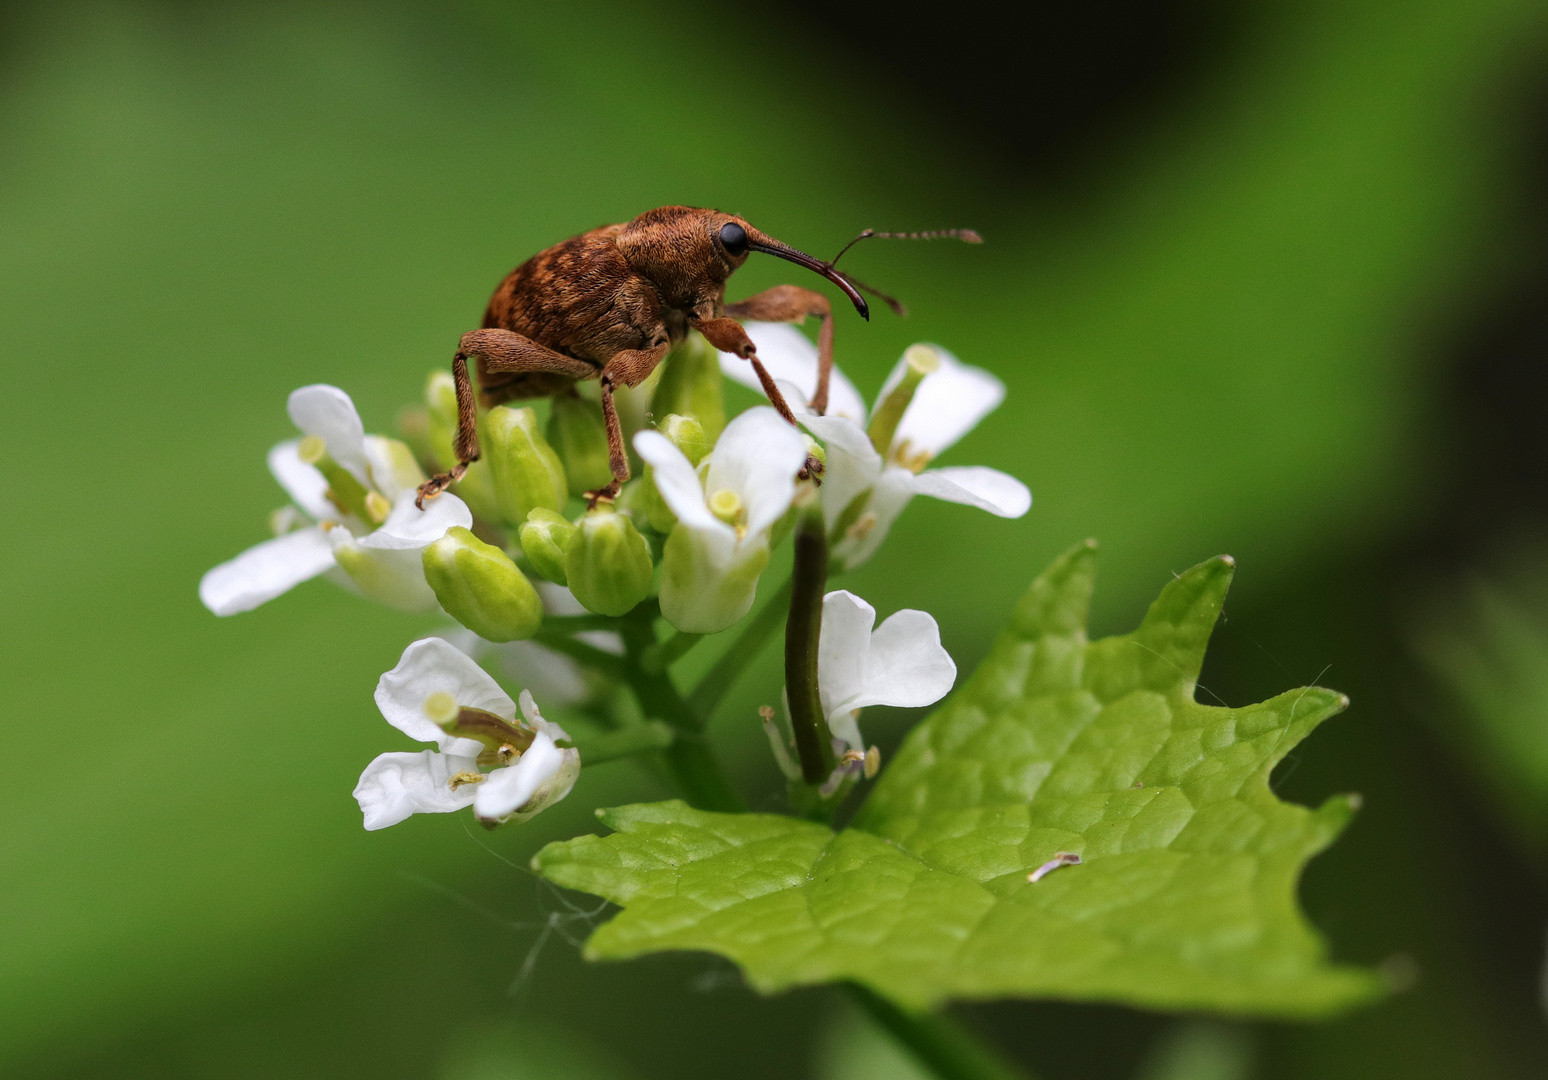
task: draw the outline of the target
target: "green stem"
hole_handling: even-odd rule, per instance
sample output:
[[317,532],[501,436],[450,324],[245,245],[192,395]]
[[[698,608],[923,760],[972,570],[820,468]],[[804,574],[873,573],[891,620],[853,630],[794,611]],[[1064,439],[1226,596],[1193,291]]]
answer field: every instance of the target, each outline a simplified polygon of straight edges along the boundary
[[628,675],[628,665],[626,658],[602,650],[564,634],[549,634],[546,627],[533,640],[544,647],[567,656],[584,665],[591,666],[615,678],[626,679]]
[[863,1009],[942,1080],[1033,1080],[1031,1074],[1006,1059],[978,1035],[956,1020],[945,1014],[914,1014],[907,1012],[869,989],[858,984],[846,983],[844,989],[851,1000]]
[[667,672],[648,670],[641,661],[645,652],[655,644],[651,615],[647,612],[640,618],[634,613],[618,622],[627,649],[625,676],[646,718],[664,721],[678,731],[678,736],[662,755],[677,785],[690,803],[701,809],[729,812],[744,811],[746,805],[726,774],[719,760],[700,735],[704,723],[678,691]]
[[789,580],[770,598],[746,626],[736,640],[721,656],[689,695],[689,704],[697,716],[707,719],[747,668],[749,663],[779,626],[789,605],[791,584]]
[[812,785],[822,785],[836,766],[830,734],[822,712],[818,687],[818,651],[828,559],[827,543],[820,504],[803,509],[794,533],[795,558],[791,582],[791,598],[785,636],[785,679],[792,730],[805,782]]
[[584,614],[565,616],[545,615],[541,627],[545,633],[562,634],[599,630],[614,630],[618,621],[613,617],[594,614]]
[[664,642],[647,647],[641,655],[641,663],[648,671],[663,672],[694,647],[705,636],[701,634],[678,632]]
[[583,767],[648,752],[665,750],[673,744],[675,737],[674,729],[659,720],[649,720],[644,723],[574,741],[573,745],[579,750]]

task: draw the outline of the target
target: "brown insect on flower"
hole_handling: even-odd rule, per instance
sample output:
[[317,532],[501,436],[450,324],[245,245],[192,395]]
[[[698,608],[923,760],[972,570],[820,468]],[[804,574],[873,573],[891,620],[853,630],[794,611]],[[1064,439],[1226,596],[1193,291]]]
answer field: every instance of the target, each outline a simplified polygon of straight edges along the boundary
[[868,306],[855,284],[832,266],[766,235],[738,216],[709,209],[671,206],[650,210],[630,222],[600,227],[555,245],[518,266],[497,288],[487,308],[482,329],[464,334],[453,360],[459,414],[454,467],[422,484],[418,500],[434,496],[462,477],[469,463],[479,459],[474,395],[466,364],[475,360],[480,400],[485,406],[564,393],[576,382],[599,377],[613,480],[587,496],[593,502],[614,497],[631,474],[613,398],[616,387],[641,384],[690,328],[699,331],[715,348],[749,360],[773,406],[793,424],[792,411],[760,361],[739,319],[800,323],[809,315],[819,316],[820,377],[810,408],[824,412],[832,357],[832,314],[827,296],[792,285],[777,286],[731,305],[724,302],[726,280],[755,252],[773,255],[818,273],[840,288],[863,318],[869,318]]

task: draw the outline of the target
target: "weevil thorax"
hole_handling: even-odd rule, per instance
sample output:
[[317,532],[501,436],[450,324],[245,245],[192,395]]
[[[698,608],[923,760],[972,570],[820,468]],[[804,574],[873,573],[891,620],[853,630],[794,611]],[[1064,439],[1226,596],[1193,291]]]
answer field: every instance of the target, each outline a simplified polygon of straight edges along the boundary
[[620,252],[635,271],[652,282],[666,306],[685,312],[702,312],[704,304],[718,305],[723,297],[726,280],[749,257],[746,249],[733,256],[721,240],[721,229],[728,223],[740,224],[750,235],[757,232],[735,215],[709,209],[680,206],[669,206],[650,210],[624,225],[615,239]]

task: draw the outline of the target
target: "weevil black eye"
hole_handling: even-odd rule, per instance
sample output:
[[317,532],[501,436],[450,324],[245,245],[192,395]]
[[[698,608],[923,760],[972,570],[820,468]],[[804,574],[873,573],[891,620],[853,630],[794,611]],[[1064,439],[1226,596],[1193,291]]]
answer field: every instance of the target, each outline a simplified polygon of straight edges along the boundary
[[727,253],[733,257],[739,257],[748,251],[748,237],[744,228],[735,222],[729,222],[722,226],[719,232],[719,238]]

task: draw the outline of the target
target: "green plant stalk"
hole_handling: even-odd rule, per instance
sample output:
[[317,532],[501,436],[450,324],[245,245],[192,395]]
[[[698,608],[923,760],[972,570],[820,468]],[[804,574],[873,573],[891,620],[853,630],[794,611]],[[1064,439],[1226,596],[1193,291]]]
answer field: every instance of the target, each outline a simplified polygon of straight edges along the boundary
[[844,989],[848,997],[891,1034],[942,1080],[1034,1080],[1032,1075],[1006,1059],[973,1031],[945,1013],[919,1015],[907,1012],[869,989],[856,983],[844,983]]
[[757,653],[779,625],[788,608],[792,582],[787,580],[748,623],[732,645],[728,648],[702,678],[687,699],[696,717],[707,720],[747,667],[748,661]]
[[718,758],[704,741],[701,733],[704,722],[677,690],[668,673],[663,670],[651,671],[643,661],[647,652],[655,647],[652,610],[636,610],[619,621],[618,627],[626,644],[624,675],[646,718],[664,721],[678,731],[678,736],[662,753],[674,781],[689,803],[702,809],[726,812],[746,811],[746,804],[731,782]]
[[820,505],[814,499],[812,505],[803,508],[794,532],[794,566],[791,582],[791,595],[785,642],[785,679],[791,725],[805,783],[823,785],[836,766],[831,737],[821,708],[818,686],[818,649],[828,562],[828,547]]
[[692,633],[678,632],[665,641],[649,647],[642,653],[641,660],[642,666],[653,672],[663,672],[693,648],[705,635]]
[[676,739],[675,731],[667,724],[658,720],[650,720],[643,723],[571,742],[580,753],[582,766],[596,765],[621,758],[669,748]]
[[629,666],[626,658],[602,650],[562,633],[549,633],[546,625],[533,640],[538,644],[567,656],[581,664],[593,667],[611,677],[627,681]]

